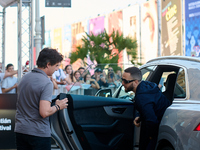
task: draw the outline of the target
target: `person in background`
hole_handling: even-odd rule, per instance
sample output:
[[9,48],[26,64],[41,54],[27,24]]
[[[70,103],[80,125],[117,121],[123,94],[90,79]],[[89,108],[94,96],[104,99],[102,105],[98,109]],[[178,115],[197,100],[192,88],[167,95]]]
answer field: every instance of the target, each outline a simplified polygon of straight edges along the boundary
[[64,73],[62,69],[59,69],[55,71],[52,76],[53,78],[54,80],[55,78],[56,83],[59,84],[63,85],[67,84],[71,84],[73,82],[68,78],[70,77],[67,77]]
[[[13,94],[17,93],[16,92],[17,86],[17,78],[12,75],[13,76],[10,76],[4,79],[2,83],[2,93]],[[8,64],[6,67],[6,71],[8,72],[12,72],[14,71],[14,67],[13,64]]]
[[118,87],[119,86],[119,82],[116,81],[116,79],[114,71],[109,71],[107,77],[107,81],[108,79],[107,83],[108,81],[109,86],[113,86]]
[[81,75],[79,71],[78,70],[74,72],[74,76],[77,82],[82,83],[84,83],[84,80],[81,80]]
[[52,76],[48,76],[51,81],[52,81],[53,85],[53,89],[58,89],[58,84],[56,83],[56,79],[52,79],[54,78]]
[[66,71],[66,76],[70,79],[71,83],[75,83],[76,81],[76,80],[73,74],[73,70],[71,65],[67,65],[64,70]]
[[88,74],[88,70],[87,72],[86,69],[83,67],[79,67],[78,71],[80,72],[81,76],[81,80],[84,80],[85,75]]
[[109,66],[108,71],[109,72],[113,71],[113,68]]
[[88,74],[86,74],[84,78],[84,82],[87,84],[90,84],[92,88],[99,89],[100,87],[96,80],[91,78],[91,76],[88,72]]
[[51,150],[51,133],[50,126],[49,117],[58,111],[67,108],[68,104],[67,105],[68,99],[66,98],[59,100],[58,99],[55,101],[55,105],[51,106],[52,98],[53,87],[53,83],[49,80],[48,76],[52,76],[52,75],[59,67],[63,58],[62,54],[58,53],[56,49],[46,48],[40,51],[37,61],[37,68],[35,68],[30,72],[24,75],[21,80],[18,86],[18,95],[16,107],[15,126],[14,132],[16,133],[16,144],[18,150],[33,150],[31,149],[40,150]]
[[3,86],[1,86],[4,79],[6,78],[14,75],[17,74],[18,71],[16,70],[8,72],[6,69],[5,73],[1,72],[0,75],[0,95],[2,92],[2,88],[1,87]]
[[142,74],[140,70],[136,67],[132,67],[125,69],[123,74],[122,77],[122,84],[125,88],[125,92],[133,91],[135,94],[134,102],[136,110],[138,111],[140,116],[139,116],[134,119],[134,123],[136,127],[140,127],[141,124],[140,132],[139,149],[142,150],[154,150],[156,145],[158,133],[159,125],[161,121],[163,115],[165,111],[170,105],[171,104],[169,100],[164,96],[158,87],[156,83],[151,82],[147,81],[142,81]]
[[101,69],[99,68],[97,68],[96,67],[95,72],[92,78],[96,80],[98,83],[100,87],[108,87],[109,85],[106,80],[106,78],[103,74]]
[[122,74],[121,68],[118,68],[116,71],[116,80],[120,82],[121,82]]
[[97,81],[99,81],[100,77],[98,80],[98,78],[102,72],[103,71],[99,68],[95,68],[94,75],[93,73],[92,78],[96,80]]

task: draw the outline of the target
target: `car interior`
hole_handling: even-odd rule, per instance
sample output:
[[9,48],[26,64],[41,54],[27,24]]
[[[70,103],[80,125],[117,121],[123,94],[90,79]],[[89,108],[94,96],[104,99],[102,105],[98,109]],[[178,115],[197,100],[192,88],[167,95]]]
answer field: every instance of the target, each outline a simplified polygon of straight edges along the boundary
[[[162,84],[162,86],[161,90],[163,93],[168,99],[171,103],[173,102],[174,98],[184,98],[186,97],[185,74],[183,69],[179,67],[175,66],[159,65],[152,74],[152,75],[147,78],[147,80],[154,82],[157,84]],[[162,82],[160,81],[163,80]]]

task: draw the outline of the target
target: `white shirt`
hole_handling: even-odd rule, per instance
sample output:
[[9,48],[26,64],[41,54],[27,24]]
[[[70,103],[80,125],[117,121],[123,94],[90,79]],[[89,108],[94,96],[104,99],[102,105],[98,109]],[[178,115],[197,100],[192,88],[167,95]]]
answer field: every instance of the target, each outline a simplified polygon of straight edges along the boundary
[[63,81],[66,77],[66,76],[63,70],[62,69],[58,69],[60,70],[55,71],[52,76],[54,78],[52,79],[56,79],[59,83],[60,82],[62,78]]
[[[8,77],[4,79],[2,83],[2,86],[1,87],[6,89],[11,87],[15,85],[17,82],[17,78],[15,77]],[[16,93],[16,88],[13,89],[6,93],[12,94],[10,93]]]
[[2,92],[1,85],[3,81],[5,74],[6,73],[0,73],[0,95]]

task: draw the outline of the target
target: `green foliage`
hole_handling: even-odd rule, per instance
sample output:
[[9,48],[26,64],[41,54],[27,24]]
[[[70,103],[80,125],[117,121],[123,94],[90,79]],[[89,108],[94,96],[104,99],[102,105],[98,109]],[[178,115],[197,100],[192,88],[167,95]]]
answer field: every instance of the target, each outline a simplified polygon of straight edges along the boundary
[[[123,37],[123,34],[120,35],[118,31],[113,31],[111,35],[107,35],[109,34],[104,30],[104,31],[97,35],[92,34],[90,35],[86,33],[86,36],[83,36],[82,40],[83,44],[82,46],[78,46],[76,51],[72,53],[70,57],[71,61],[71,63],[73,63],[80,58],[80,59],[84,60],[89,54],[91,60],[94,61],[95,59],[98,64],[103,64],[118,63],[118,58],[119,60],[118,52],[117,54],[112,51],[114,49],[118,49],[118,51],[119,53],[126,48],[127,50],[128,55],[131,55],[133,60],[132,61],[133,63],[135,58],[136,60],[136,54],[137,56],[136,50],[137,46],[137,42],[129,37]],[[99,66],[102,68],[105,66]]]

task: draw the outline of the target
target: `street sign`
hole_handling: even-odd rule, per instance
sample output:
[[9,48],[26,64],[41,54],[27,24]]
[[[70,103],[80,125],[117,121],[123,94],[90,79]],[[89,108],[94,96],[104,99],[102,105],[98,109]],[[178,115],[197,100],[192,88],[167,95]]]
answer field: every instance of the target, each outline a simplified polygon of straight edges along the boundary
[[45,0],[45,7],[71,7],[71,0]]

